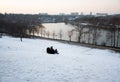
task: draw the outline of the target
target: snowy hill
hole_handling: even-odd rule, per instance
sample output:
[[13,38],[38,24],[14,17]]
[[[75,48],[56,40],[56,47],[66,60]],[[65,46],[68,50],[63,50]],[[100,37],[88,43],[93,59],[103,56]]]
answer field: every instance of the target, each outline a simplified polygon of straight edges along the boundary
[[[19,38],[14,38],[5,36],[2,38],[0,38],[0,82],[120,82],[120,53],[116,53],[112,51],[108,50],[95,49],[84,47],[65,44],[53,41],[44,40],[38,39],[23,39],[22,43]],[[53,47],[58,49],[59,55],[55,55],[47,54],[46,52],[46,48],[50,46],[54,46]]]

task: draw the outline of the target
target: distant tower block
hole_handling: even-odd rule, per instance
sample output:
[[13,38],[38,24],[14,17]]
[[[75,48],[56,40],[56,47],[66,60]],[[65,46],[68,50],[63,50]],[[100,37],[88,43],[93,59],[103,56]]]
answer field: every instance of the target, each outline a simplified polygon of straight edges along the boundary
[[90,15],[92,15],[92,12],[90,12]]
[[81,15],[83,15],[83,12],[81,12]]
[[96,13],[96,16],[108,16],[108,14],[106,13]]
[[76,16],[80,14],[77,12],[72,12],[71,15]]

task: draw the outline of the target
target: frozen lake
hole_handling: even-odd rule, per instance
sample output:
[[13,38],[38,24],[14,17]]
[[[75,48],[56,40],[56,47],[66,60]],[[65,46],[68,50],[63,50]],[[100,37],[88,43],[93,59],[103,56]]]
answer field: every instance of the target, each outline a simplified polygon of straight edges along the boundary
[[[78,42],[78,38],[79,34],[76,30],[76,27],[69,24],[61,23],[43,23],[43,25],[45,28],[46,29],[42,29],[42,37],[52,38],[56,39],[69,40],[70,40],[69,34],[72,30],[71,42],[72,41]],[[97,45],[101,45],[106,44],[104,45],[111,46],[113,43],[113,38],[111,40],[111,37],[113,37],[113,34],[114,33],[109,30],[107,30],[99,28],[98,30],[97,28],[96,41]],[[83,31],[83,33],[81,37],[81,42],[85,43],[89,43],[92,44],[93,42],[94,33],[94,29],[92,28],[86,27],[88,28],[84,28]],[[116,42],[118,38],[119,41],[118,42],[120,41],[120,38],[116,37]],[[120,46],[120,43],[117,44]],[[40,35],[41,37],[41,34]]]

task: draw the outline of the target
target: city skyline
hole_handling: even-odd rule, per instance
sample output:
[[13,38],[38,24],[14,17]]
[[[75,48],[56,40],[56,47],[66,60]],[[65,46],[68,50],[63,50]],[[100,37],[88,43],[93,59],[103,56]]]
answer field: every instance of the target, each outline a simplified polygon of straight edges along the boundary
[[63,13],[68,14],[72,12],[76,12],[80,13],[83,12],[85,14],[90,14],[88,13],[93,12],[93,14],[98,13],[102,13],[115,14],[119,14],[120,12],[120,8],[119,6],[120,0],[52,0],[54,1],[46,0],[0,0],[0,13],[15,13],[32,14],[45,13],[52,14],[56,14]]

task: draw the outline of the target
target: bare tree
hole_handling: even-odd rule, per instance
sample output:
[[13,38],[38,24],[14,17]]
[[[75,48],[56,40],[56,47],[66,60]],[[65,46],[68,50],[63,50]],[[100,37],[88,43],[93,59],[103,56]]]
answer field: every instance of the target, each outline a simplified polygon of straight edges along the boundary
[[97,32],[99,25],[99,20],[96,16],[96,18],[92,18],[90,21],[90,22],[92,25],[91,24],[93,35],[93,39],[92,44],[96,45],[97,43]]
[[48,30],[46,33],[46,34],[48,37],[48,39],[50,34]]
[[53,39],[55,39],[55,31],[53,31]]
[[2,33],[0,33],[0,38],[2,38]]
[[79,24],[78,23],[76,30],[79,34],[78,35],[78,42],[81,42],[81,37],[83,33],[83,30],[84,26]]
[[46,34],[46,30],[44,29],[43,29],[43,34],[44,38]]
[[42,27],[39,29],[39,31],[41,35],[42,38],[44,34],[44,29],[46,28]]
[[[111,26],[113,30],[113,47],[115,47],[118,45],[117,41],[119,40],[115,39],[119,36],[119,33],[117,30],[119,29],[117,29],[120,24],[120,18],[114,17],[110,19],[110,23],[109,23]],[[116,33],[117,31],[118,33]]]
[[[111,46],[113,46],[113,30],[111,30]],[[111,28],[110,27],[110,29],[111,29]]]
[[91,37],[92,31],[91,27],[92,29],[91,25],[89,25],[88,32],[88,43],[90,44]]
[[71,36],[72,38],[73,32],[75,30],[70,30],[72,31],[68,31],[69,40],[71,41]]
[[60,36],[60,40],[62,40],[62,30],[60,30],[59,35]]
[[93,44],[96,45],[97,43],[97,27],[95,27],[97,26],[93,27]]
[[120,26],[118,24],[117,29],[117,38],[116,47],[119,47],[119,44],[120,40],[119,42],[120,36],[120,32],[119,34],[120,30],[119,28]]

